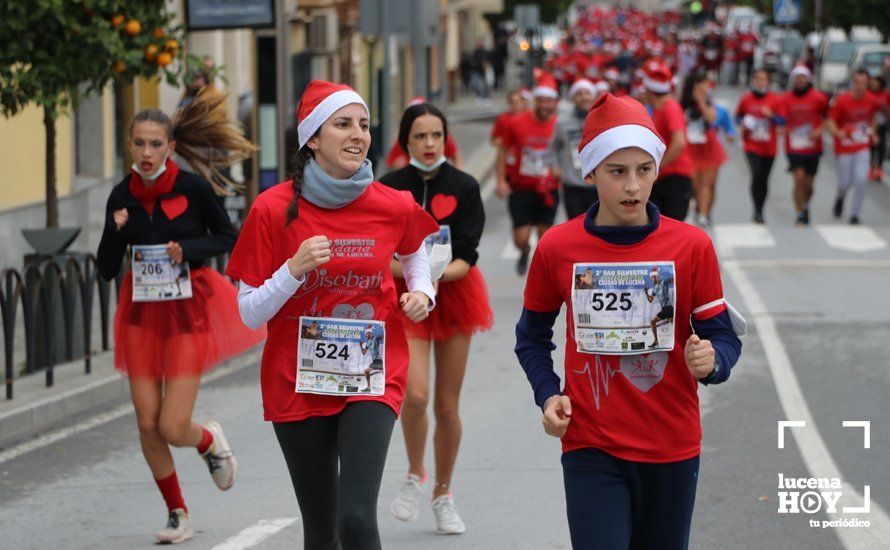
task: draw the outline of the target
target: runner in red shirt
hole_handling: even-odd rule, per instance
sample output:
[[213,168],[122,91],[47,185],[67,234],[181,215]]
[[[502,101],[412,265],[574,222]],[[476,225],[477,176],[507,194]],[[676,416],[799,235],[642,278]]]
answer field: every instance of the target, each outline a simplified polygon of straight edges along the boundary
[[692,167],[692,188],[696,203],[695,222],[698,226],[707,227],[712,226],[711,211],[714,201],[717,178],[720,167],[728,158],[719,139],[716,126],[717,110],[708,97],[712,84],[704,72],[699,71],[689,76],[684,83],[680,101],[687,121],[687,130],[686,134]]
[[[408,194],[373,181],[373,169],[366,157],[370,142],[368,109],[360,96],[347,86],[317,80],[309,83],[297,109],[300,148],[292,181],[283,182],[261,194],[252,205],[226,272],[240,283],[239,308],[245,324],[256,327],[269,323],[260,373],[265,420],[271,421],[286,461],[303,518],[304,548],[366,547],[381,548],[376,518],[378,494],[394,422],[403,402],[409,359],[403,324],[425,320],[434,296],[424,238],[439,226]],[[389,266],[394,253],[399,253],[408,291],[398,296]]]
[[793,175],[794,187],[792,195],[797,215],[796,223],[800,226],[809,225],[809,204],[813,194],[813,185],[822,152],[822,136],[824,123],[828,108],[828,98],[821,92],[812,86],[812,74],[805,66],[799,65],[792,70],[789,77],[793,88],[780,97],[780,111],[787,124],[785,134],[785,149],[789,164],[788,171]]
[[[516,115],[511,121],[501,140],[496,166],[499,177],[496,189],[498,196],[507,199],[513,227],[513,240],[520,253],[516,268],[519,275],[525,275],[530,251],[529,243],[532,227],[536,227],[539,238],[553,225],[559,200],[558,181],[553,177],[552,162],[549,152],[549,145],[555,126],[558,95],[555,80],[546,72],[540,78],[538,84],[533,91],[533,109]],[[511,155],[516,159],[511,173],[507,173],[507,158]]]
[[671,96],[673,86],[672,75],[666,65],[660,62],[648,62],[645,67],[644,84],[646,88],[646,103],[652,108],[652,118],[659,134],[667,145],[662,166],[652,192],[651,200],[663,215],[682,221],[687,217],[692,185],[692,163],[687,149],[686,128],[686,120],[683,110],[678,101]]
[[768,180],[777,150],[777,126],[783,123],[779,96],[770,90],[770,75],[765,69],[757,69],[752,78],[752,89],[741,98],[736,111],[736,122],[741,125],[744,148],[751,173],[751,193],[753,205],[753,221],[760,224],[764,223],[763,210],[768,193]]
[[853,202],[850,214],[849,223],[857,226],[860,222],[860,212],[865,198],[869,167],[871,146],[878,140],[877,131],[877,120],[878,104],[868,92],[869,73],[864,68],[856,71],[852,77],[850,90],[834,97],[830,111],[827,126],[834,139],[838,177],[837,192],[832,214],[837,219],[842,216],[845,197],[850,188],[854,188]]
[[758,43],[757,35],[753,32],[753,28],[750,24],[738,35],[738,60],[740,69],[744,66],[743,72],[744,78],[743,82],[748,84],[752,76],[753,62],[755,49]]
[[[502,144],[503,137],[508,130],[510,121],[518,114],[529,110],[530,94],[526,89],[510,91],[507,96],[509,110],[502,113],[496,118],[490,135],[491,143],[496,147],[500,147]],[[503,168],[505,173],[496,173],[497,181],[508,180],[510,175],[514,171],[515,158],[510,150],[507,156]],[[500,166],[496,166],[496,170],[500,169]]]
[[[555,227],[542,238],[533,258],[524,295],[524,308],[516,329],[517,340],[515,351],[533,389],[536,404],[542,408],[545,433],[562,439],[562,462],[568,519],[573,549],[682,549],[688,547],[702,439],[698,394],[700,385],[726,382],[741,350],[724,301],[719,268],[713,245],[704,231],[663,216],[647,199],[653,187],[665,147],[643,106],[634,100],[606,95],[596,101],[588,116],[581,145],[582,172],[601,198],[585,215]],[[553,326],[564,304],[566,308],[564,388],[553,364]]]
[[883,172],[882,168],[886,149],[887,121],[890,114],[890,91],[887,90],[885,79],[881,76],[875,76],[870,79],[869,90],[875,99],[878,109],[876,116],[878,141],[872,148],[872,168],[870,172],[870,180],[874,182],[881,182]]

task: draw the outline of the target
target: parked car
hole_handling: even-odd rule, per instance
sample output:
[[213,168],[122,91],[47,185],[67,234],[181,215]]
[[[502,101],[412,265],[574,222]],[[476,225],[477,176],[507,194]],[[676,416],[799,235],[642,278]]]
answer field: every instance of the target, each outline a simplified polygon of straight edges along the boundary
[[783,88],[788,87],[788,78],[791,71],[803,56],[806,45],[806,40],[796,32],[785,36],[781,42],[779,56],[779,65],[777,71],[777,83]]
[[863,46],[880,44],[880,39],[856,41],[823,39],[821,60],[817,85],[822,91],[831,94],[847,85],[850,77],[850,63],[857,49]]
[[868,46],[863,46],[858,49],[851,60],[850,67],[854,70],[861,67],[866,69],[871,76],[879,76],[883,75],[886,60],[890,57],[890,45],[872,45]]

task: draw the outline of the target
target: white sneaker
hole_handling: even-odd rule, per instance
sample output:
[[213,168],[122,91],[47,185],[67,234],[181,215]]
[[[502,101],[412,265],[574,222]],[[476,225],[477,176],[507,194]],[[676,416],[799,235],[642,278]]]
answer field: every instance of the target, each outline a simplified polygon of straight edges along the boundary
[[436,533],[442,535],[463,534],[467,528],[459,515],[452,494],[447,494],[438,497],[432,501],[433,512],[436,518]]
[[403,521],[412,521],[416,520],[419,514],[419,498],[423,491],[425,484],[420,477],[414,474],[408,474],[407,479],[402,485],[397,495],[391,504],[391,511],[396,518]]
[[234,454],[227,441],[219,424],[211,419],[202,426],[213,434],[213,441],[207,451],[201,455],[205,462],[215,483],[220,490],[227,490],[232,487],[235,481],[237,470],[237,463]]
[[189,517],[186,511],[180,508],[174,510],[169,513],[168,521],[166,527],[155,535],[157,544],[176,544],[187,540],[193,538],[193,531]]

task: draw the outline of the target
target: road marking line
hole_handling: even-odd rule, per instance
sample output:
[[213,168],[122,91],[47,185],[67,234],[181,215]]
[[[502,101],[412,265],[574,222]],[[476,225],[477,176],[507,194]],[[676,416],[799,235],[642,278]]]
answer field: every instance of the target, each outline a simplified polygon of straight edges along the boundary
[[237,534],[218,545],[214,546],[211,550],[242,550],[256,546],[261,542],[297,521],[297,517],[291,518],[267,519],[260,520],[256,523],[244,529]]
[[[24,442],[0,453],[0,464],[14,459],[22,455],[110,422],[133,412],[133,405],[128,403],[106,412],[90,418],[79,424],[53,431],[29,441]],[[202,385],[213,381],[221,377],[234,372],[259,361],[261,354],[261,350],[254,350],[236,358],[212,371],[202,378]]]
[[769,230],[767,226],[760,224],[718,224],[715,228],[715,232],[718,248],[722,255],[731,253],[732,249],[737,248],[772,248],[776,247],[776,242]]
[[[514,244],[511,236],[506,243],[500,255],[501,259],[514,261],[520,259],[520,251]],[[533,229],[529,240],[530,248],[530,256],[533,254],[538,241],[536,231],[537,230]]]
[[857,252],[865,252],[881,250],[887,247],[887,243],[870,227],[860,226],[836,225],[816,225],[815,229],[820,236],[824,239],[831,248],[842,250]]
[[[845,499],[863,503],[864,497],[857,489],[844,480],[819,431],[793,369],[789,356],[781,340],[773,319],[758,292],[737,261],[730,259],[721,261],[723,272],[728,275],[744,302],[760,339],[781,405],[787,419],[805,422],[807,427],[791,432],[798,445],[803,460],[812,477],[836,477],[841,479]],[[871,514],[861,519],[870,521],[870,528],[839,528],[834,531],[847,549],[854,550],[869,548],[887,548],[890,543],[890,518],[877,502],[871,501]],[[839,514],[829,514],[834,519],[840,519]]]
[[874,268],[883,269],[890,268],[890,260],[845,259],[803,259],[749,260],[736,260],[736,263],[743,268],[799,268],[803,269],[818,268],[840,268],[844,269],[853,268]]

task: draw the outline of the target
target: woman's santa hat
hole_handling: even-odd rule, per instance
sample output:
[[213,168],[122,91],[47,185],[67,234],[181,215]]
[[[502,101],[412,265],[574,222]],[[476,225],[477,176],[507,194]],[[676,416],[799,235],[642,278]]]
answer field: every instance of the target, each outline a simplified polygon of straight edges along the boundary
[[298,105],[297,114],[299,145],[301,149],[327,120],[339,109],[350,104],[358,104],[362,106],[370,118],[369,109],[360,95],[347,85],[320,80],[312,80],[306,88]]
[[531,91],[527,88],[521,88],[519,91],[520,96],[524,99],[528,101],[532,101],[532,95]]
[[651,155],[655,162],[657,172],[666,148],[644,106],[635,99],[628,97],[616,97],[608,92],[595,101],[587,115],[579,148],[579,154],[582,166],[582,175],[586,177],[610,155],[620,149],[634,147],[642,149]]
[[596,96],[599,93],[595,84],[589,80],[584,78],[580,78],[573,83],[569,90],[569,97],[572,98],[578,91],[585,90],[589,91],[592,95]]
[[538,79],[535,87],[532,91],[533,98],[544,97],[558,99],[559,96],[557,82],[551,74],[547,73],[542,73]]
[[646,89],[652,92],[660,94],[665,94],[670,93],[673,87],[673,76],[668,66],[663,62],[652,60],[646,64],[644,70],[643,83]]

